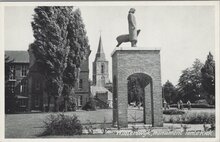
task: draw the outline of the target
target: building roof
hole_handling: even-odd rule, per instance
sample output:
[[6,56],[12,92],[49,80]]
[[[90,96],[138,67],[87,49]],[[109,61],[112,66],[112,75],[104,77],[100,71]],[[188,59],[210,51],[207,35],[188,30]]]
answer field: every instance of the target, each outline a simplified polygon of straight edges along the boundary
[[5,51],[5,55],[10,57],[10,59],[14,60],[14,63],[29,63],[29,55],[27,51]]
[[112,94],[109,90],[104,87],[98,86],[91,86],[91,93],[93,97],[97,94],[95,93],[106,93],[107,91],[108,95],[108,100],[112,100]]
[[99,60],[100,61],[106,61],[105,55],[103,47],[102,40],[102,39],[100,35],[99,43],[96,55],[95,61]]

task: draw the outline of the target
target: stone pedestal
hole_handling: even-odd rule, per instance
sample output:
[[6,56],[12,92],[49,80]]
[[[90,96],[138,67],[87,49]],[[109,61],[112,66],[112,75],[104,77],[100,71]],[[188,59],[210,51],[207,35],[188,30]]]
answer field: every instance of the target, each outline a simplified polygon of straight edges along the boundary
[[159,127],[163,126],[162,100],[161,72],[160,59],[160,49],[152,49],[141,47],[116,47],[112,54],[112,66],[113,88],[113,125],[117,124],[119,128],[120,127],[128,127],[128,116],[127,112],[128,104],[127,80],[130,75],[138,73],[144,74],[149,82],[145,88],[144,105],[144,124],[152,124],[153,127]]

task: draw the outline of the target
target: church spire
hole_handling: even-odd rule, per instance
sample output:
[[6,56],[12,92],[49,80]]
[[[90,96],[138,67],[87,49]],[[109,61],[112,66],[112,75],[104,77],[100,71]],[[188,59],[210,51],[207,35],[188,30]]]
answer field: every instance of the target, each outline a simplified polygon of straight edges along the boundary
[[100,60],[105,61],[106,60],[105,55],[103,48],[102,40],[101,35],[100,33],[100,35],[99,43],[98,47],[95,60]]

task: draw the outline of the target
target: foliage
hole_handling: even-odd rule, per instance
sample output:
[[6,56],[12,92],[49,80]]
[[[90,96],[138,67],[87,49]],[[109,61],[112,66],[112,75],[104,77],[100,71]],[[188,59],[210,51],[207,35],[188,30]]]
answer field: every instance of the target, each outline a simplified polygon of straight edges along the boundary
[[80,120],[78,120],[78,117],[73,115],[74,116],[70,116],[62,114],[51,114],[44,122],[44,127],[45,129],[42,135],[81,135],[82,133],[83,128],[80,122]]
[[[205,103],[201,104],[192,103],[191,106],[191,108],[215,108],[215,106],[214,105],[210,105]],[[174,104],[170,105],[170,107],[176,107],[177,109],[177,104]],[[184,103],[183,106],[185,108],[189,107],[188,106],[188,105]]]
[[170,123],[174,123],[191,124],[204,124],[204,123],[208,124],[212,124],[214,127],[215,123],[215,115],[214,113],[204,112],[200,112],[198,113],[194,112],[192,113],[186,113],[182,115],[171,115],[168,119],[164,118],[164,122]]
[[66,101],[62,101],[59,108],[60,110],[61,111],[65,111],[63,112],[70,111],[76,111],[76,106],[77,108],[76,104],[76,100],[74,96],[72,95],[70,96],[64,96],[67,98],[63,98],[67,100]]
[[196,59],[193,64],[193,66],[184,70],[183,70],[182,74],[179,79],[178,88],[178,90],[180,94],[181,95],[184,102],[188,101],[193,102],[204,97],[205,96],[201,96],[201,92],[203,92],[204,91],[202,86],[201,73],[201,69],[203,66],[199,59]]
[[39,70],[44,76],[46,80],[46,91],[48,95],[54,97],[55,101],[55,111],[59,110],[57,102],[58,98],[62,95],[64,84],[68,85],[68,87],[72,89],[79,75],[81,60],[84,58],[85,50],[88,46],[88,41],[86,36],[85,38],[85,33],[84,26],[80,18],[79,10],[73,11],[73,6],[52,6],[48,7],[44,6],[42,7],[40,6],[34,9],[35,12],[32,24],[34,35],[35,41],[29,46],[34,55],[36,59],[36,63],[38,64]]
[[167,103],[169,104],[176,103],[178,99],[178,95],[175,87],[169,80],[163,85],[163,96]]
[[94,99],[92,98],[90,98],[88,102],[82,107],[83,110],[90,111],[95,111],[96,109],[96,103]]
[[207,93],[208,91],[209,97],[208,95],[208,100],[211,104],[215,104],[215,99],[214,101],[215,93],[215,61],[213,60],[213,56],[209,51],[208,57],[207,55],[207,59],[204,66],[203,66],[201,70],[202,76],[202,85],[204,88]]
[[181,117],[185,117],[186,118],[184,123],[187,124],[202,124],[206,123],[210,124],[214,122],[215,122],[215,115],[214,113],[200,112],[201,113],[196,113],[186,114]]
[[90,52],[88,41],[88,37],[86,35],[85,26],[81,17],[81,13],[79,9],[77,9],[71,14],[70,23],[68,26],[68,39],[70,42],[69,47],[70,45],[70,50],[68,55],[67,66],[64,72],[63,78],[64,84],[64,89],[69,90],[65,92],[65,96],[69,96],[71,92],[71,91],[75,86],[75,84],[78,80],[80,72],[80,68],[81,62],[89,56]]
[[5,83],[7,83],[9,79],[12,72],[11,71],[10,66],[13,62],[15,60],[11,59],[10,58],[10,57],[5,55]]
[[176,109],[171,109],[167,110],[163,110],[163,114],[172,115],[181,115],[185,113],[184,111]]
[[130,104],[132,102],[136,102],[136,104],[143,103],[144,93],[144,89],[149,82],[149,78],[145,77],[147,76],[141,73],[139,73],[131,75],[128,79],[128,103]]
[[67,58],[69,51],[68,39],[67,38],[68,32],[67,28],[69,21],[68,14],[72,9],[72,7],[38,7],[34,9],[35,12],[32,24],[32,27],[34,34],[35,41],[30,45],[30,47],[36,59],[36,63],[39,65],[39,69],[46,79],[46,87],[45,92],[46,91],[48,95],[55,97],[55,111],[58,111],[56,99],[60,96],[63,89],[63,81],[62,79],[63,73],[66,67]]

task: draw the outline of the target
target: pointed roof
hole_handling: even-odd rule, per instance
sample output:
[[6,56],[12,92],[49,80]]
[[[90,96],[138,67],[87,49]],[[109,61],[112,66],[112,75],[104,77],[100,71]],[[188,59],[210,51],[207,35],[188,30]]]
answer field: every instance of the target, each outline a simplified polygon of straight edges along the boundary
[[100,36],[99,43],[96,55],[95,61],[99,60],[100,61],[105,61],[106,60],[105,55],[103,48],[102,39],[100,34]]

